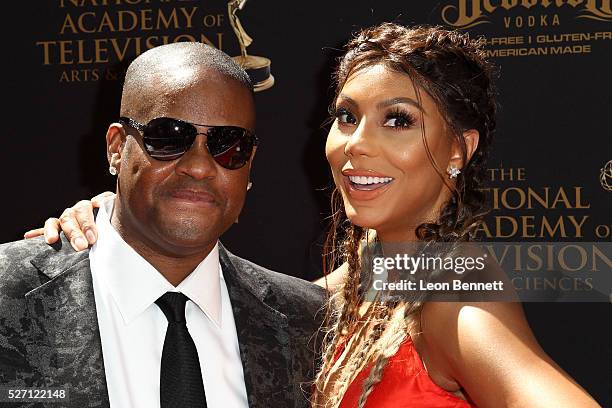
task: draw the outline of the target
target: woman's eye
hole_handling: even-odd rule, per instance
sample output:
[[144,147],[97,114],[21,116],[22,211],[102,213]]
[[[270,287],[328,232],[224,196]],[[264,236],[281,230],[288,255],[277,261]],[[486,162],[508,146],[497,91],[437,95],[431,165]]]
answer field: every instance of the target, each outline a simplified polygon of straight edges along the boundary
[[353,125],[357,123],[357,121],[355,117],[351,112],[346,109],[342,108],[341,108],[336,111],[335,115],[339,123],[346,124],[351,124]]
[[414,118],[411,115],[403,113],[395,113],[387,117],[383,125],[383,126],[387,127],[400,128],[405,128],[413,126],[415,122]]

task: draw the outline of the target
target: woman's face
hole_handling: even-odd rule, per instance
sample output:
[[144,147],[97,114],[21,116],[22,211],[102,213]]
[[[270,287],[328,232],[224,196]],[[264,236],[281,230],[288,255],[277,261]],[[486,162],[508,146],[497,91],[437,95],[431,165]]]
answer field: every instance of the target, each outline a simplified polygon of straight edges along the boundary
[[329,133],[326,146],[326,155],[330,165],[335,183],[342,195],[347,216],[356,225],[375,229],[380,239],[388,242],[413,240],[415,227],[423,222],[435,220],[441,206],[450,196],[450,192],[441,179],[428,156],[423,140],[421,122],[424,121],[425,134],[430,151],[436,164],[445,175],[449,163],[461,166],[459,144],[454,138],[431,96],[420,89],[421,103],[417,102],[417,96],[411,79],[405,74],[394,71],[381,64],[358,70],[349,76],[336,101],[335,120]]

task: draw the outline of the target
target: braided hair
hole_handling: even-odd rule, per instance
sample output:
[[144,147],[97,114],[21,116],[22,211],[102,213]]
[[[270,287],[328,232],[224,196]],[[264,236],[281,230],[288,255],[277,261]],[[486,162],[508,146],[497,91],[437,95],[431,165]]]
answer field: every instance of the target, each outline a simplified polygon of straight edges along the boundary
[[[442,208],[434,221],[425,221],[416,228],[416,239],[425,242],[458,242],[471,240],[488,210],[481,188],[485,179],[486,163],[496,125],[495,89],[493,85],[494,67],[485,59],[484,41],[471,39],[468,34],[435,26],[418,26],[410,28],[391,23],[385,23],[361,31],[349,42],[334,74],[336,98],[350,75],[362,69],[381,64],[394,71],[407,74],[412,82],[419,98],[422,90],[432,97],[453,135],[458,141],[463,153],[463,166],[455,184],[450,184],[442,171],[435,162],[427,144],[424,125],[421,120],[423,143],[431,161],[438,174],[453,194]],[[337,407],[350,383],[367,362],[371,364],[370,372],[363,384],[358,406],[363,408],[376,383],[380,381],[389,359],[406,339],[410,330],[415,327],[424,298],[401,302],[382,303],[372,306],[361,319],[359,309],[364,299],[359,287],[361,268],[359,245],[367,235],[367,230],[348,222],[337,188],[332,195],[332,227],[328,234],[324,251],[328,272],[337,264],[337,253],[349,265],[343,288],[331,297],[320,369],[315,379],[313,407]],[[342,341],[354,334],[359,325],[370,325],[370,334],[352,348],[334,381],[341,383],[335,388],[341,395],[330,395],[327,385],[330,380],[338,348]],[[463,132],[474,128],[479,134],[478,146],[469,160]]]

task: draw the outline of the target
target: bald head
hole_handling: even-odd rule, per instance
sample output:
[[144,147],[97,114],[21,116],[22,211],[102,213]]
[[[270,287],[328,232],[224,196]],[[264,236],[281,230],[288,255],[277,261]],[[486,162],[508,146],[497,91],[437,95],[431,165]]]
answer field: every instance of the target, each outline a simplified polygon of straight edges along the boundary
[[146,116],[155,105],[172,103],[172,95],[185,89],[196,85],[202,81],[214,81],[225,80],[234,81],[243,86],[252,93],[253,87],[247,73],[226,54],[215,48],[198,42],[179,42],[156,47],[147,51],[136,58],[128,67],[124,82],[121,103],[121,116],[141,118]]
[[[189,137],[192,133],[179,132],[174,135],[186,144],[186,150],[173,160],[158,160],[150,154],[145,142],[146,131],[128,121],[112,123],[106,133],[108,164],[118,169],[117,191],[112,223],[125,240],[172,282],[181,268],[189,274],[216,244],[217,240],[236,220],[244,203],[254,152],[241,168],[226,168],[210,152],[209,145],[225,147],[228,132],[211,132],[211,128],[230,126],[254,132],[256,115],[252,88],[247,74],[222,52],[199,43],[176,43],[155,48],[139,56],[128,68],[124,85],[120,114],[144,125],[156,118],[174,118],[191,124],[198,132],[193,139]],[[232,131],[230,137],[243,136],[223,155],[243,154],[247,133]],[[176,149],[174,141],[158,140],[162,148]]]

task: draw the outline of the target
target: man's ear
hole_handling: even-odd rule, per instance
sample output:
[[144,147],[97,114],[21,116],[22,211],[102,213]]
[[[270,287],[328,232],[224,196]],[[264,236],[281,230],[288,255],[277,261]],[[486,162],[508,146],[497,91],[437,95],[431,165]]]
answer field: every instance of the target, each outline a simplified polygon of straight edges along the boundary
[[109,127],[106,134],[107,153],[107,157],[110,167],[114,167],[119,172],[120,170],[123,147],[126,139],[126,132],[121,123],[112,123]]
[[[476,150],[478,146],[479,138],[479,132],[475,129],[470,129],[465,131],[464,131],[462,135],[465,141],[466,153],[467,162],[469,162],[471,158]],[[462,155],[461,146],[458,140],[455,139],[452,146],[451,159],[450,157],[449,165],[453,165],[457,168],[462,169],[467,163],[463,163],[463,159]]]

